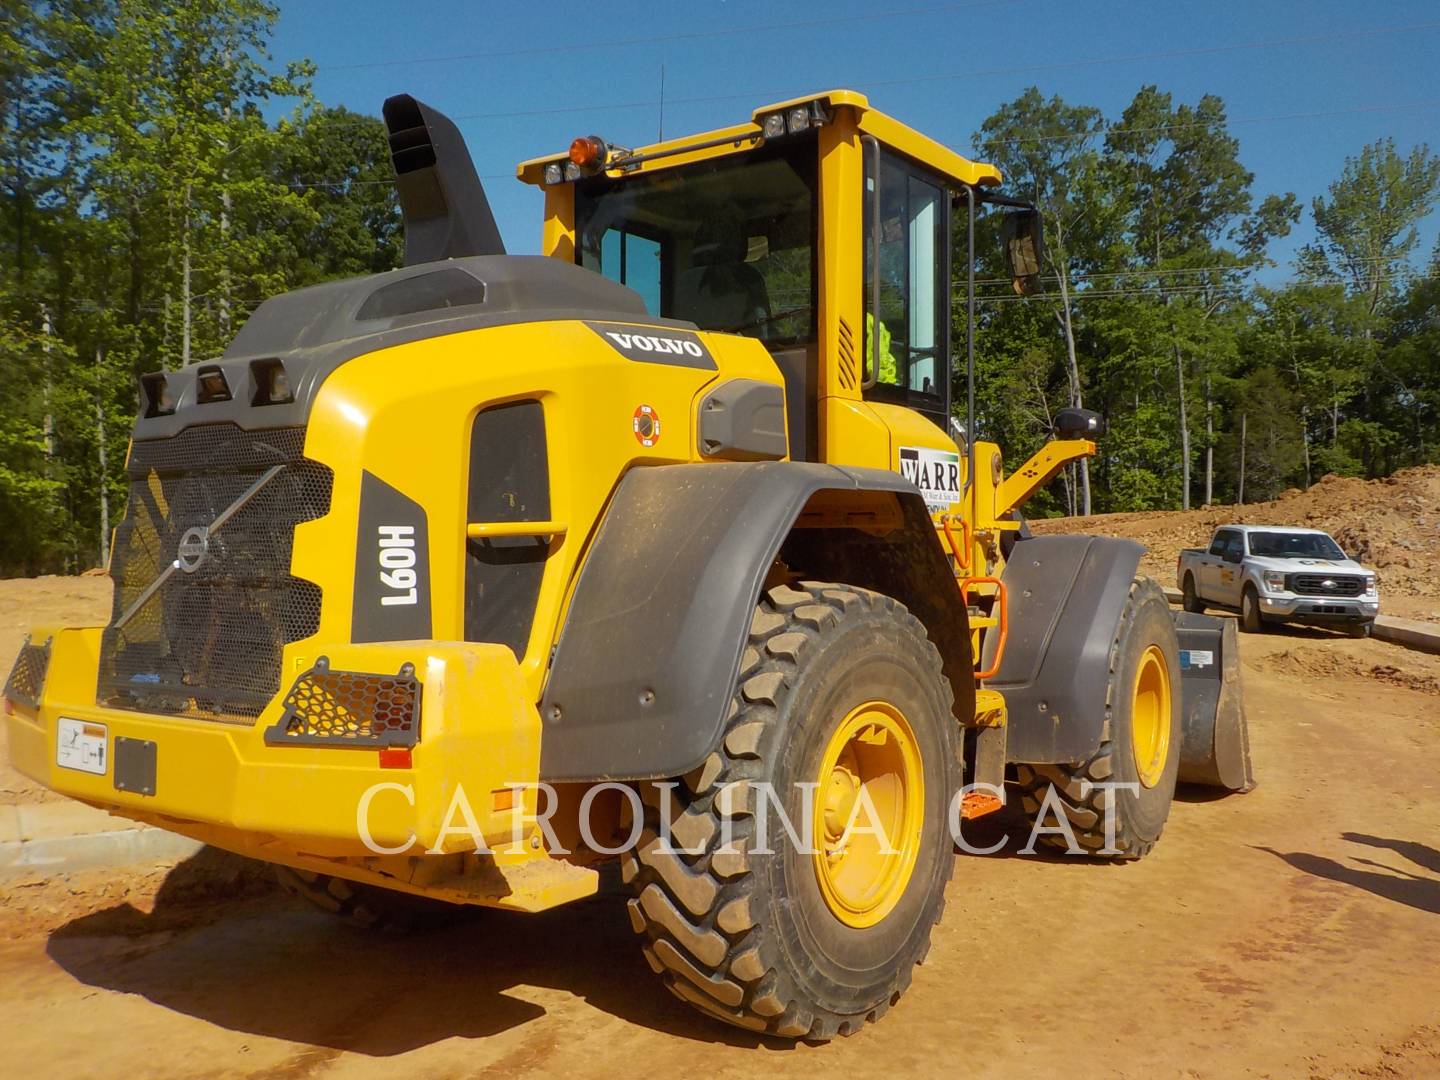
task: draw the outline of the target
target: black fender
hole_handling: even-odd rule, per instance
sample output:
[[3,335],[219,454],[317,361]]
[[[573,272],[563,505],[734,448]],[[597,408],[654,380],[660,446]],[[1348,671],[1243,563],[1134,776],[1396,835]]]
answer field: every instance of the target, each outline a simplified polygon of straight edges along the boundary
[[[810,577],[882,590],[909,605],[940,649],[948,671],[962,671],[969,698],[956,703],[957,716],[973,712],[973,682],[964,608],[956,600],[954,577],[918,490],[895,472],[800,462],[690,464],[633,468],[620,482],[584,561],[559,638],[540,708],[542,727],[540,776],[549,782],[675,778],[697,768],[719,743],[759,592],[778,555]],[[820,516],[807,527],[791,530],[818,492],[883,493],[890,527],[861,529]]]
[[[1102,737],[1111,648],[1144,547],[1131,541],[1080,535],[1034,536],[1015,544],[1002,574],[1008,605],[1008,638],[999,672],[985,686],[1003,692],[1008,708],[1007,756],[1011,761],[1031,763],[1073,763],[1087,760],[1099,747]],[[992,663],[996,635],[989,633],[983,653],[986,667]]]

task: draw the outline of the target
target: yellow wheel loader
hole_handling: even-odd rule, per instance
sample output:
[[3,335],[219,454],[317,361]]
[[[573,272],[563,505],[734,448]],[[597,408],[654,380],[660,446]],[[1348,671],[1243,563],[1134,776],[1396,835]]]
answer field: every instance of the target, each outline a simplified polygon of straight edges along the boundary
[[[1138,859],[1159,840],[1178,777],[1242,791],[1251,781],[1232,624],[1189,614],[1177,625],[1157,584],[1137,575],[1138,545],[1088,536],[1028,537],[1019,507],[1067,463],[1095,452],[1101,418],[1075,409],[1060,414],[1056,439],[1007,476],[998,446],[976,437],[973,369],[975,217],[996,212],[1018,289],[1033,289],[1043,258],[1037,213],[997,192],[1001,176],[874,110],[860,93],[836,91],[765,106],[733,127],[629,150],[590,135],[517,171],[544,192],[543,256],[507,256],[463,140],[446,117],[404,95],[384,104],[406,233],[405,268],[272,297],[218,359],[144,377],[128,467],[130,502],[113,544],[114,609],[107,626],[35,628],[4,690],[11,755],[24,773],[79,800],[275,864],[294,891],[368,924],[389,923],[404,898],[536,912],[597,893],[605,864],[617,861],[645,958],[673,992],[715,1018],[763,1033],[813,1040],[852,1032],[899,1000],[940,916],[962,822],[999,808],[1007,787],[1045,824],[1041,839],[1096,858]],[[952,384],[970,395],[963,430],[952,419]]]

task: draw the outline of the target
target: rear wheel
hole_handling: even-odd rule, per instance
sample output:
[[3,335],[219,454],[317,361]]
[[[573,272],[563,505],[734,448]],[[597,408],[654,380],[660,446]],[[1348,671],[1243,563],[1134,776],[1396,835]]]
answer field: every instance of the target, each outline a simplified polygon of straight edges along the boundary
[[1248,633],[1260,632],[1263,628],[1263,622],[1260,612],[1258,594],[1253,585],[1246,585],[1242,592],[1241,615],[1240,621],[1242,630]]
[[278,865],[273,868],[282,889],[359,928],[394,933],[404,933],[446,925],[472,915],[476,909],[471,905],[453,904],[305,870]]
[[[700,767],[674,786],[646,785],[641,793],[647,807],[639,844],[623,856],[622,873],[636,896],[628,905],[648,962],[676,995],[727,1023],[770,1034],[815,1040],[849,1034],[883,1014],[908,986],[913,967],[925,957],[954,862],[947,810],[960,781],[951,687],[942,674],[940,656],[917,619],[890,597],[842,584],[807,582],[768,590],[755,612],[722,744]],[[787,834],[781,809],[803,845]],[[665,800],[668,835],[658,811]],[[883,829],[888,845],[869,828]]]
[[[1087,761],[1074,765],[1021,765],[1016,768],[1025,810],[1035,815],[1061,812],[1083,853],[1132,860],[1147,854],[1159,839],[1172,803],[1178,774],[1181,728],[1178,645],[1167,601],[1159,585],[1150,578],[1135,579],[1111,649],[1106,717],[1098,750]],[[1037,838],[1049,847],[1069,850],[1068,838],[1056,832]],[[1114,813],[1113,845],[1107,845],[1106,813]],[[1131,786],[1100,789],[1099,783]]]
[[1202,614],[1206,611],[1206,606],[1200,599],[1196,590],[1193,574],[1187,573],[1184,578],[1182,590],[1182,607],[1186,612]]

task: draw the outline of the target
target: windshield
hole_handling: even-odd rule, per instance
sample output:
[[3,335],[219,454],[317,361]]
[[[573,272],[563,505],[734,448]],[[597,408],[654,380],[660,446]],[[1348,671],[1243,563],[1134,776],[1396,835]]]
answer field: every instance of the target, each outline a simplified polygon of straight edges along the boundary
[[745,334],[778,346],[799,344],[815,337],[815,149],[811,138],[787,144],[783,152],[760,150],[622,180],[596,177],[580,183],[576,191],[577,262],[638,291],[651,314],[693,322],[702,329]]
[[1251,532],[1249,538],[1251,555],[1278,558],[1312,558],[1342,560],[1346,557],[1339,547],[1328,535],[1317,533]]

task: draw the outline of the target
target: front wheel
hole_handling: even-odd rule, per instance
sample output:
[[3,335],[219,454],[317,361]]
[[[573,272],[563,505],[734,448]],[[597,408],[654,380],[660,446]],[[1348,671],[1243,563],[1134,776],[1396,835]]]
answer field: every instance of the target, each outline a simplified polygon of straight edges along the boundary
[[[1023,808],[1032,815],[1045,815],[1047,825],[1053,812],[1062,813],[1081,853],[1120,859],[1137,859],[1148,853],[1158,841],[1169,813],[1177,781],[1181,744],[1180,673],[1178,643],[1168,605],[1160,586],[1150,578],[1135,578],[1111,648],[1109,684],[1100,748],[1087,760],[1077,764],[1017,765]],[[1048,847],[1075,853],[1066,835],[1056,832],[1038,837]],[[1107,832],[1107,816],[1112,820],[1113,833]]]
[[1349,637],[1358,639],[1369,637],[1371,633],[1373,625],[1371,621],[1365,621],[1363,622],[1350,624],[1345,627],[1345,631]]
[[741,1027],[785,1037],[820,1040],[851,1033],[882,1014],[901,996],[928,947],[955,861],[947,814],[960,780],[951,686],[941,671],[941,658],[919,622],[895,599],[848,585],[806,582],[769,589],[755,611],[721,744],[700,767],[676,784],[648,785],[641,791],[646,807],[639,843],[623,856],[622,873],[635,895],[628,908],[647,960],[671,991],[707,1014]]
[[1242,593],[1241,616],[1240,620],[1242,631],[1249,633],[1255,633],[1263,630],[1263,622],[1260,612],[1258,594],[1253,585],[1246,585]]

